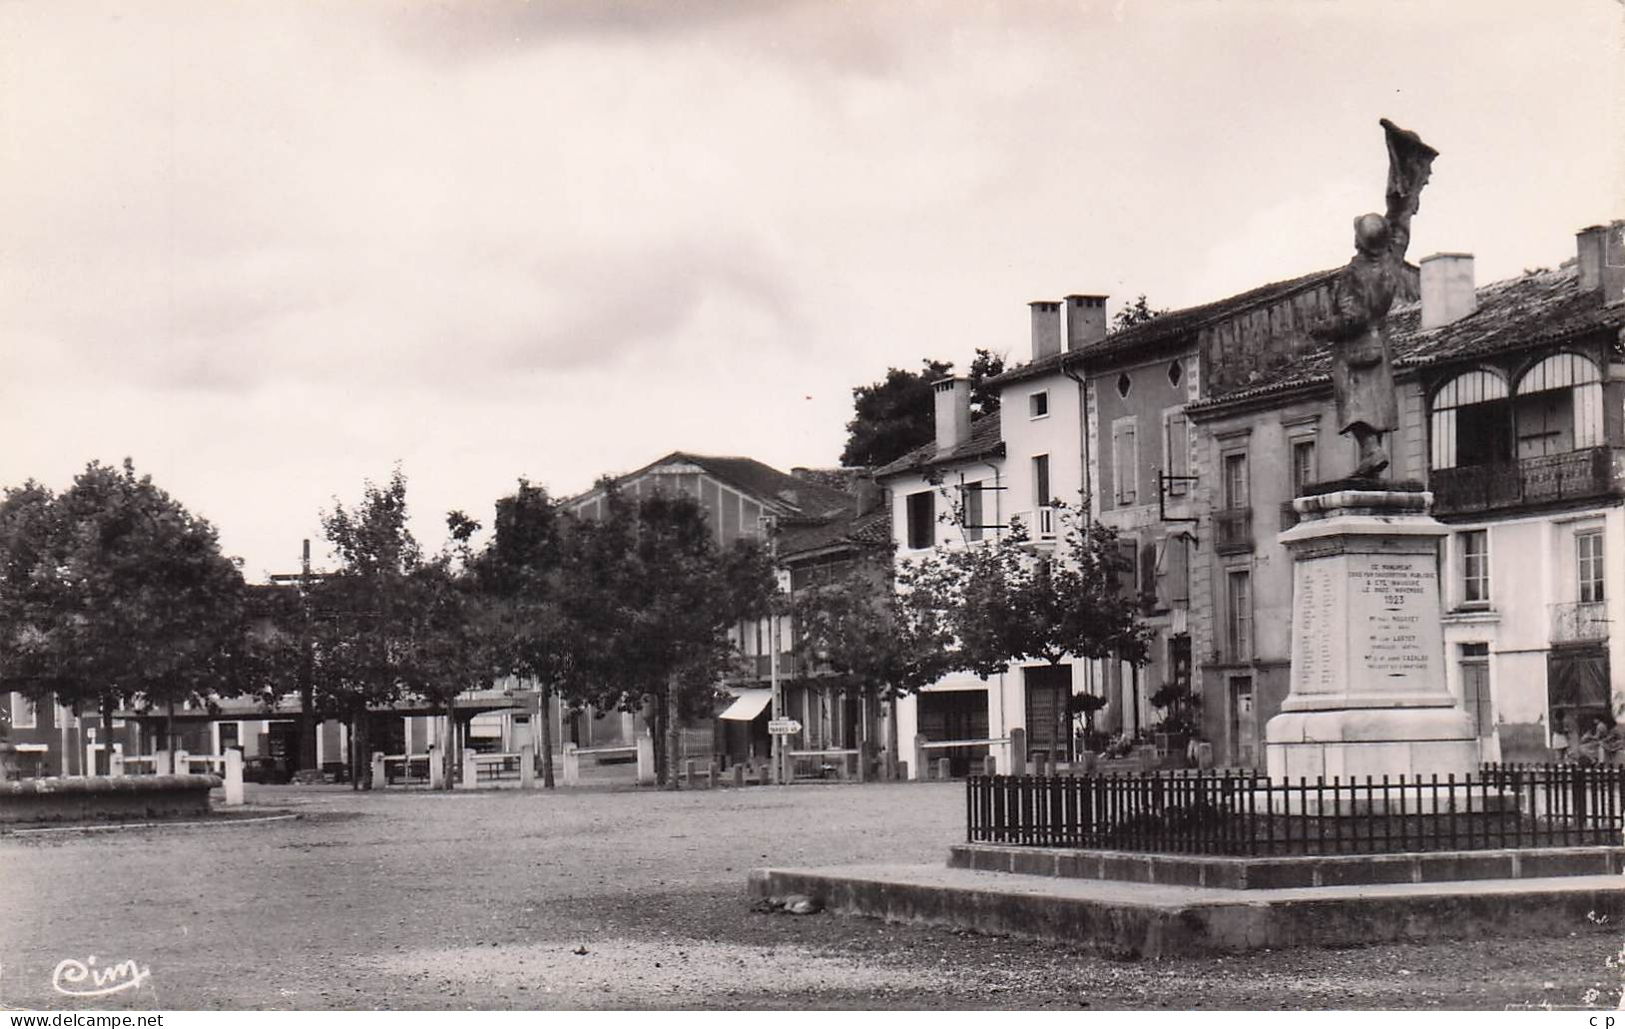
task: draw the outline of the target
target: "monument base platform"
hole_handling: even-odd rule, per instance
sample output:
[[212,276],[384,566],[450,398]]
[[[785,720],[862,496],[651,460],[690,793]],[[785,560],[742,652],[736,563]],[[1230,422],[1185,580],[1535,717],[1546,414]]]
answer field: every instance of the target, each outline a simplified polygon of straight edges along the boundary
[[1285,711],[1271,719],[1266,729],[1266,761],[1269,777],[1276,782],[1322,777],[1361,780],[1368,776],[1379,781],[1385,776],[1414,776],[1420,771],[1444,779],[1453,773],[1459,780],[1476,773],[1480,766],[1480,746],[1469,717],[1458,707],[1410,707],[1402,708],[1345,708],[1333,710]]
[[1625,917],[1625,876],[1607,875],[1240,890],[1011,874],[927,865],[896,865],[811,869],[761,869],[751,872],[748,889],[754,900],[805,894],[831,912],[1057,942],[1115,955],[1154,958],[1294,947],[1327,947],[1386,942],[1480,937],[1499,934],[1568,936],[1604,918],[1616,923]]

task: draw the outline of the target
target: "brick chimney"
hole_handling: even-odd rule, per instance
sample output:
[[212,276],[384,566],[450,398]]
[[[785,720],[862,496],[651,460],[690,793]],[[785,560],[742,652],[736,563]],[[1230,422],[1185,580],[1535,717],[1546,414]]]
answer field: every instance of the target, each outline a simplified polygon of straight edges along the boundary
[[1065,297],[1066,313],[1066,348],[1070,351],[1080,350],[1105,338],[1107,334],[1106,303],[1107,295],[1073,294]]
[[968,439],[970,428],[970,386],[967,377],[950,376],[934,381],[934,419],[937,449],[939,453],[950,451]]
[[1421,328],[1425,330],[1449,324],[1477,310],[1473,255],[1463,253],[1438,253],[1420,260]]
[[1601,291],[1604,305],[1625,302],[1625,221],[1617,220],[1610,224],[1590,226],[1577,233],[1577,240],[1579,284],[1582,291]]
[[1032,359],[1036,361],[1059,353],[1061,346],[1061,326],[1060,303],[1053,301],[1036,301],[1028,303],[1031,313],[1032,341]]

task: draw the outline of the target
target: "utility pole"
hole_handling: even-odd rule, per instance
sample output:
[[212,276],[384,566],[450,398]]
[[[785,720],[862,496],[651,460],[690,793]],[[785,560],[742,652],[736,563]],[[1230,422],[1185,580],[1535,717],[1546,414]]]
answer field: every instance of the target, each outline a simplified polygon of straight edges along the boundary
[[[762,523],[768,537],[770,558],[775,574],[775,594],[770,605],[768,643],[770,651],[771,718],[775,721],[784,718],[784,705],[780,678],[778,629],[777,550],[776,517],[763,515]],[[770,735],[772,771],[772,781],[781,786],[784,782],[784,736],[775,732]]]

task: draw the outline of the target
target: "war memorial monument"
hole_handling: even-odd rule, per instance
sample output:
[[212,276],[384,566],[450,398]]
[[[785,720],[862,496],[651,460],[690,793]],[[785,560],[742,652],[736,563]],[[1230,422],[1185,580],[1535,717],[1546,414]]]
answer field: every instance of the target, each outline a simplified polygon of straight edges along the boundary
[[1350,478],[1310,486],[1291,503],[1299,520],[1277,538],[1293,560],[1291,690],[1265,730],[1265,770],[1101,772],[1086,764],[1027,776],[1019,729],[1012,732],[1012,774],[972,776],[967,785],[967,843],[951,846],[948,865],[756,870],[749,886],[760,903],[802,895],[833,911],[1070,942],[1111,952],[1150,956],[1456,936],[1507,930],[1565,935],[1588,918],[1625,918],[1625,851],[1619,833],[1625,767],[1483,765],[1474,725],[1446,684],[1439,572],[1440,542],[1448,530],[1428,513],[1433,499],[1423,484],[1388,480],[1388,437],[1399,428],[1388,315],[1397,300],[1418,298],[1417,271],[1405,262],[1413,218],[1438,153],[1416,134],[1382,119],[1389,163],[1385,212],[1354,219],[1355,256],[1331,278],[1328,308],[1307,333],[1327,357],[1338,431],[1354,439],[1359,464]]

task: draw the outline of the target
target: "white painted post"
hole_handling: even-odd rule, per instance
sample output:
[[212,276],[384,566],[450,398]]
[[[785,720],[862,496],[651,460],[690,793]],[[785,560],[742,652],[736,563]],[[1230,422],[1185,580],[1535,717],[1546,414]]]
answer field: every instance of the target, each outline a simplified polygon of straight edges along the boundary
[[387,785],[387,775],[385,757],[384,753],[380,751],[374,751],[371,758],[371,769],[373,789],[378,790],[384,789]]
[[687,759],[684,763],[684,784],[690,788],[695,788],[696,782],[696,761],[692,759]]
[[235,748],[229,748],[225,755],[225,774],[224,778],[225,804],[229,806],[241,806],[244,802],[244,792],[242,752]]
[[929,770],[924,743],[928,742],[923,734],[917,734],[914,739],[914,752],[912,765],[916,775],[922,779],[929,779]]
[[745,765],[737,763],[733,765],[733,782],[735,787],[743,787],[745,784]]
[[656,776],[654,758],[654,742],[652,736],[645,732],[638,735],[636,740],[637,750],[637,784],[642,785],[653,785],[656,781]]
[[708,762],[706,788],[713,789],[717,787],[720,775],[719,763],[715,760]]
[[96,743],[92,742],[85,745],[85,757],[84,768],[86,776],[92,776],[96,774],[97,766],[96,754],[99,748]]
[[463,778],[459,788],[468,789],[476,789],[478,784],[478,769],[476,753],[473,749],[465,749],[463,753]]
[[1009,743],[1010,755],[1009,760],[1010,770],[1009,774],[1015,776],[1023,776],[1027,774],[1027,756],[1026,731],[1018,726],[1009,730]]
[[172,755],[168,750],[158,750],[154,752],[153,774],[158,775],[165,775],[170,774]]
[[124,762],[124,757],[121,749],[116,749],[110,759],[110,775],[122,777],[126,774]]
[[173,774],[182,775],[190,774],[190,756],[188,752],[184,750],[176,750],[173,754]]
[[525,743],[520,749],[520,785],[522,789],[533,789],[536,769],[534,747],[532,743]]
[[[579,784],[579,757],[578,746],[574,743],[564,743],[562,762],[563,782],[565,786],[575,786]],[[641,780],[641,747],[640,749],[639,771]]]
[[443,752],[440,748],[440,744],[436,743],[428,746],[428,773],[429,785],[431,789],[443,789],[445,784],[445,772]]

